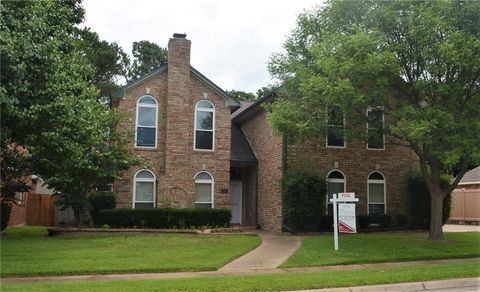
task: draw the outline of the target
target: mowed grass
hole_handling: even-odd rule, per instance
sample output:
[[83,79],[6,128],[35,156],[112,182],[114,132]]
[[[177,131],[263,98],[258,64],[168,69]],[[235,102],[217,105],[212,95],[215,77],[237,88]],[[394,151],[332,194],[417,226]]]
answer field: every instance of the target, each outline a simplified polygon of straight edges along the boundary
[[333,245],[333,235],[325,235],[308,237],[304,239],[301,246],[281,267],[294,267],[347,264],[419,260],[480,257],[480,232],[450,233],[445,234],[446,241],[435,242],[428,239],[426,232],[406,233],[384,233],[356,234],[340,235],[339,240],[339,250],[334,252]]
[[480,268],[478,263],[467,262],[463,263],[439,264],[381,269],[367,269],[359,270],[280,274],[268,275],[240,276],[218,276],[184,279],[146,280],[136,280],[65,282],[14,284],[2,283],[2,291],[271,291],[294,290],[313,289],[384,284],[421,281],[480,276]]
[[229,235],[210,235],[206,236],[171,234],[136,234],[103,236],[53,237],[47,237],[46,227],[18,227],[6,229],[6,235],[1,236],[1,276],[65,275],[70,274],[97,274],[143,272],[165,272],[215,270],[232,260],[257,247],[262,242],[258,236]]

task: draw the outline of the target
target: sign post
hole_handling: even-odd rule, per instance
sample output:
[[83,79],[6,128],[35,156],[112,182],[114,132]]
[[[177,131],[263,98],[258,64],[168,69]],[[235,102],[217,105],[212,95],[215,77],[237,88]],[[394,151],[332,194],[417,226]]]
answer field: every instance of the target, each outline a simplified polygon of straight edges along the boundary
[[[347,203],[352,203],[360,201],[358,198],[355,198],[355,193],[351,192],[343,193],[333,194],[333,198],[328,201],[333,202],[334,241],[334,250],[338,250],[338,242],[339,220],[341,216],[340,225],[340,231],[347,233],[356,233],[355,218],[355,204],[344,204]],[[340,216],[337,216],[338,209],[337,205],[341,206],[340,212]]]

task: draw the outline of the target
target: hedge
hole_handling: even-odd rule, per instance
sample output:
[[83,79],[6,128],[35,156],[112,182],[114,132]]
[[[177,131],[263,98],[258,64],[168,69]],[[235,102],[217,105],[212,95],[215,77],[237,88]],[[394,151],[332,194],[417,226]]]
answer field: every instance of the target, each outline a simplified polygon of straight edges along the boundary
[[110,209],[114,209],[116,205],[116,201],[115,194],[111,192],[96,192],[91,194],[90,194],[87,199],[91,207],[90,214],[94,223],[98,225],[98,213],[102,210]]
[[[321,223],[320,220],[325,211],[325,201],[326,189],[325,180],[308,171],[302,170],[289,170],[282,182],[283,211],[284,221],[284,229],[295,232],[298,231],[317,231]],[[323,222],[324,226],[328,223]]]
[[135,227],[158,228],[188,228],[203,227],[207,226],[212,227],[226,227],[230,225],[231,213],[230,209],[181,209],[163,208],[141,209],[118,208],[116,209],[101,210],[98,215],[98,224],[102,225],[106,224],[114,228],[130,228]]

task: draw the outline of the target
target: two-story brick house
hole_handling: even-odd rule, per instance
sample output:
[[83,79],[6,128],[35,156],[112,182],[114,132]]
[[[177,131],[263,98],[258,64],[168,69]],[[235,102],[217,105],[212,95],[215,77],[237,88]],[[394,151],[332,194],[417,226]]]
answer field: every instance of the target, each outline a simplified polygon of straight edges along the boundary
[[[131,132],[134,137],[131,150],[143,158],[146,164],[127,171],[114,185],[118,207],[146,208],[151,207],[165,207],[230,208],[232,212],[232,222],[248,226],[258,226],[266,230],[282,231],[282,217],[281,180],[287,168],[308,168],[326,178],[330,193],[337,191],[355,191],[360,199],[357,209],[359,213],[379,214],[384,212],[392,214],[404,214],[406,209],[405,185],[407,173],[414,167],[416,157],[405,147],[386,145],[383,136],[367,142],[352,142],[347,145],[344,139],[336,135],[327,135],[324,141],[299,145],[290,144],[282,137],[275,134],[266,119],[266,112],[261,105],[274,99],[274,94],[254,102],[241,105],[190,65],[190,41],[180,34],[174,34],[168,45],[168,63],[147,75],[126,85],[117,92],[118,108],[127,114],[127,118],[120,127]],[[372,124],[366,128],[374,133],[375,127],[383,126],[384,118],[382,113],[370,111],[365,114],[372,115]],[[333,129],[341,128],[344,119],[335,118],[335,112],[332,112],[331,125]]]

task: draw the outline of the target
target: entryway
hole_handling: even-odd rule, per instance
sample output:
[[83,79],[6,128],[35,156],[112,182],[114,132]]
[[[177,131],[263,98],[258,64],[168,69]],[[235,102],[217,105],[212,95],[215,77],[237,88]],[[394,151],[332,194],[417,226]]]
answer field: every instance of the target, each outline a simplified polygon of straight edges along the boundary
[[230,200],[229,205],[232,214],[231,223],[236,224],[242,224],[242,181],[231,181],[230,184]]

